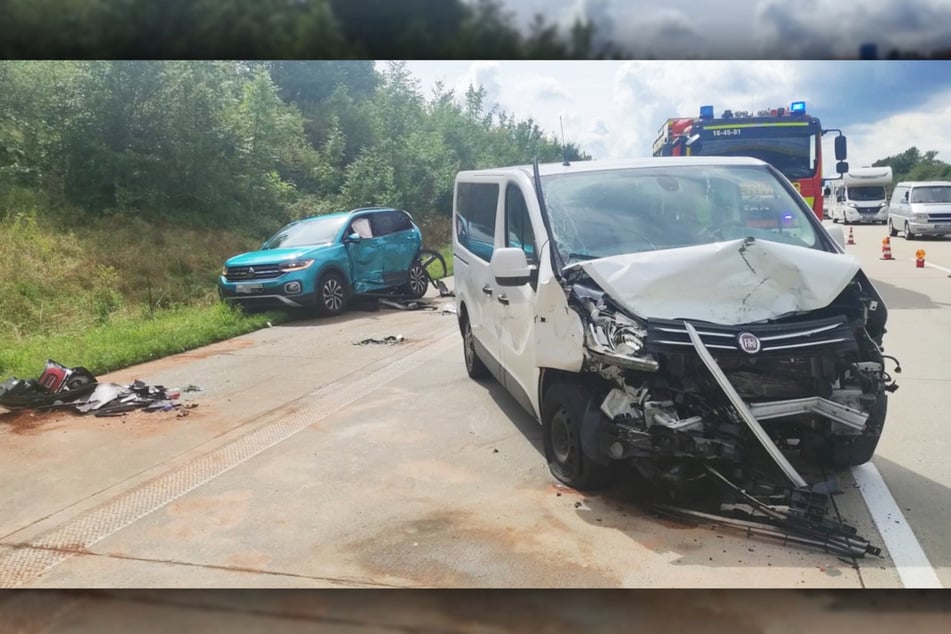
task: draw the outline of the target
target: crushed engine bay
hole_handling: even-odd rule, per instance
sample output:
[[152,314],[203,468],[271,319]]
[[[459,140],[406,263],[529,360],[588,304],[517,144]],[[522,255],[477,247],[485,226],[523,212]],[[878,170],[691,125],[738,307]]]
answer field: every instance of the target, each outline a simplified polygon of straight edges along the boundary
[[599,431],[599,452],[606,460],[629,464],[644,481],[665,494],[654,510],[669,516],[704,523],[715,520],[748,532],[823,549],[850,557],[879,552],[842,521],[832,518],[831,494],[837,491],[833,479],[809,483],[792,464],[790,457],[834,471],[871,460],[884,424],[888,394],[898,388],[886,368],[882,346],[886,308],[861,270],[851,270],[851,277],[825,306],[746,323],[718,323],[700,318],[651,318],[634,312],[631,300],[617,301],[604,276],[590,275],[591,267],[578,266],[563,281],[569,304],[581,317],[585,330],[584,372],[603,415]]

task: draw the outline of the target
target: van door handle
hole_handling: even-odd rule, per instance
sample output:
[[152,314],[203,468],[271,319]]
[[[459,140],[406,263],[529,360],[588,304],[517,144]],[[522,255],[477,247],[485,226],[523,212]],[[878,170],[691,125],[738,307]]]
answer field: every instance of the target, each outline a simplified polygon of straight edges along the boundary
[[482,288],[482,292],[487,295],[491,296],[493,293],[493,289],[488,285],[487,285]]
[[502,304],[505,305],[509,305],[510,302],[506,295],[502,294],[497,297],[497,301]]

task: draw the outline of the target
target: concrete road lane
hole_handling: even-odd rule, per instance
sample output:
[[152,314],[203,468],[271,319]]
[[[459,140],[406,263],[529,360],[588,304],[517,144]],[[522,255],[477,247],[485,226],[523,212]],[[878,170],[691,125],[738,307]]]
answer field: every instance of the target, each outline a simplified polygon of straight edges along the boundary
[[[886,353],[896,356],[901,362],[903,372],[897,376],[901,388],[890,397],[887,423],[874,462],[904,517],[889,518],[892,523],[907,522],[943,587],[951,587],[951,545],[947,530],[951,523],[951,432],[949,425],[951,408],[951,276],[951,239],[922,239],[909,241],[900,236],[891,239],[892,261],[882,260],[882,239],[888,234],[883,226],[853,226],[855,245],[846,249],[861,260],[864,268],[884,298],[889,311],[889,324],[885,342]],[[915,251],[926,250],[925,268],[915,267]]]
[[[858,568],[831,555],[792,548],[723,531],[666,522],[641,511],[622,490],[586,496],[557,485],[547,470],[541,450],[540,427],[494,382],[476,383],[466,378],[454,316],[433,312],[386,312],[297,322],[119,373],[114,379],[138,378],[166,385],[200,384],[196,414],[183,419],[138,413],[116,420],[70,417],[8,423],[0,433],[0,462],[7,491],[15,491],[15,517],[6,518],[0,548],[0,585],[28,587],[594,587],[895,587],[901,584],[889,558],[860,560]],[[878,541],[871,518],[846,473],[838,510],[866,536]],[[408,343],[391,346],[353,346],[353,341],[402,333]]]

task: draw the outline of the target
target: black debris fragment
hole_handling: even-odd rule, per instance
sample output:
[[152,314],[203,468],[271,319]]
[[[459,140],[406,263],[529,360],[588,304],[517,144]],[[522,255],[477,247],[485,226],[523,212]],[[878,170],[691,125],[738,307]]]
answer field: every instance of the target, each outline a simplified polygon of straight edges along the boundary
[[189,384],[184,390],[168,389],[160,385],[150,385],[138,379],[126,386],[115,383],[99,383],[94,375],[83,367],[69,368],[49,359],[43,374],[36,380],[22,380],[15,377],[6,380],[0,387],[0,405],[12,410],[21,409],[47,410],[61,408],[68,408],[82,414],[92,413],[98,417],[121,415],[129,411],[140,409],[148,412],[181,409],[191,404],[184,405],[178,400],[182,391],[199,391],[199,387]]
[[389,345],[405,343],[408,340],[402,335],[391,335],[382,339],[376,338],[368,338],[357,342],[353,342],[353,345],[367,345],[371,344],[384,345]]
[[383,306],[400,310],[437,310],[438,307],[430,303],[418,300],[411,300],[396,298],[389,299],[379,298],[379,304]]

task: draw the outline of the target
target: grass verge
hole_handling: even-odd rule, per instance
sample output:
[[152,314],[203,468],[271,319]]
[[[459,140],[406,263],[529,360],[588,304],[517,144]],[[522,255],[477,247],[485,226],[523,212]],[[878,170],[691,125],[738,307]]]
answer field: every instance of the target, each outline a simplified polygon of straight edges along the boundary
[[221,302],[210,306],[193,306],[155,311],[153,315],[112,315],[107,323],[71,332],[54,333],[30,336],[16,341],[8,341],[0,334],[0,379],[13,376],[23,379],[36,378],[42,373],[47,359],[52,359],[69,367],[82,366],[97,375],[169,355],[186,351],[262,328],[269,322],[278,323],[287,319],[286,315],[278,311],[264,313],[246,314]]

